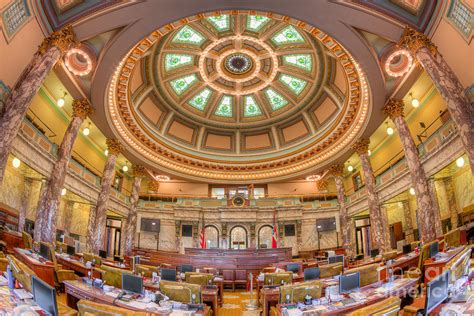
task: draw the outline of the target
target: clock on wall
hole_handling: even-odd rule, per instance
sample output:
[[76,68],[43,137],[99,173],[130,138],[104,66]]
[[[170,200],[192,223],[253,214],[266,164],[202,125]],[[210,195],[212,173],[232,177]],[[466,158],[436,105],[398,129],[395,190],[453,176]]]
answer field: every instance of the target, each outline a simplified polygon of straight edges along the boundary
[[244,197],[240,195],[237,195],[233,197],[231,201],[233,206],[236,207],[241,207],[245,205],[245,199]]

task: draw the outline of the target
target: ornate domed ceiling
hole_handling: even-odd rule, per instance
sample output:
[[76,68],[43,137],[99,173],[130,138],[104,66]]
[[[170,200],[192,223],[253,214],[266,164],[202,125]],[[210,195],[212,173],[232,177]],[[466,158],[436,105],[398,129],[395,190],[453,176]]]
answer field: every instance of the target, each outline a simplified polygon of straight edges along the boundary
[[107,115],[116,135],[124,141],[128,147],[153,167],[177,176],[213,182],[259,182],[293,177],[309,173],[336,158],[342,149],[349,144],[365,124],[369,111],[367,86],[363,74],[348,52],[335,40],[317,28],[281,15],[259,12],[237,11],[224,11],[189,17],[160,28],[135,46],[123,60],[109,83],[108,111]]

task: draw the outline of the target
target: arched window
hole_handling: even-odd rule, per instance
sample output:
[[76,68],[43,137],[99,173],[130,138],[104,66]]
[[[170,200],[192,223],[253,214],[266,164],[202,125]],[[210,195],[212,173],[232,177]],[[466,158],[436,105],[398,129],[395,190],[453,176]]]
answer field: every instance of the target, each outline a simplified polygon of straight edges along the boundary
[[258,235],[258,248],[271,248],[272,242],[272,237],[273,227],[270,225],[264,225],[259,228]]
[[247,244],[247,233],[246,229],[242,226],[235,226],[231,229],[230,234],[230,248],[233,249],[246,249],[248,245]]
[[219,234],[218,230],[215,226],[211,225],[207,225],[205,228],[205,232],[206,246],[208,248],[219,248]]

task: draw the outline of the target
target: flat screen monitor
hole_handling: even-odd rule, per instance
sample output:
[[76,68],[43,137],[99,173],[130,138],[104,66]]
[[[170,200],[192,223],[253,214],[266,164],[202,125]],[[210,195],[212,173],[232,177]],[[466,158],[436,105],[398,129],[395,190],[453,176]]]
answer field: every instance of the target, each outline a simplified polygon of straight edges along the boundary
[[409,244],[405,245],[403,247],[403,253],[406,254],[407,254],[411,252],[411,245]]
[[378,256],[380,252],[379,253],[379,249],[375,249],[371,250],[371,257],[375,257]]
[[40,243],[39,255],[46,260],[50,260],[49,255],[49,247],[46,245],[42,243]]
[[290,271],[294,273],[298,273],[299,271],[299,265],[297,264],[288,264],[287,267],[287,271]]
[[358,290],[360,287],[360,272],[356,272],[348,274],[339,276],[339,293],[342,294],[352,292]]
[[75,247],[73,246],[67,245],[67,254],[71,256],[75,254]]
[[130,293],[134,293],[141,294],[143,291],[143,281],[142,277],[126,273],[122,273],[122,288],[125,292]]
[[57,306],[56,295],[56,290],[40,279],[36,276],[32,276],[32,290],[35,303],[41,307],[45,311],[49,314],[54,316],[59,315]]
[[328,257],[328,263],[330,264],[337,263],[339,262],[344,263],[344,256],[342,255],[334,255],[336,256],[332,256]]
[[162,280],[171,281],[176,281],[176,270],[174,269],[170,269],[162,268],[161,271],[161,278]]
[[181,267],[181,272],[184,273],[189,272],[193,272],[193,267],[192,265],[184,264]]
[[432,281],[427,284],[426,291],[426,299],[424,315],[428,315],[431,311],[443,302],[448,296],[449,276],[450,270],[446,270],[445,272],[440,275]]
[[107,252],[104,250],[99,250],[99,256],[104,259],[108,258],[107,257]]
[[335,217],[330,218],[318,219],[316,221],[316,227],[318,232],[331,231],[337,230],[336,229],[336,221]]
[[308,281],[315,280],[320,278],[320,271],[319,267],[315,267],[313,268],[308,268],[304,270],[304,281]]
[[429,252],[430,258],[434,257],[437,253],[438,255],[439,249],[439,243],[437,242],[432,243],[429,247]]

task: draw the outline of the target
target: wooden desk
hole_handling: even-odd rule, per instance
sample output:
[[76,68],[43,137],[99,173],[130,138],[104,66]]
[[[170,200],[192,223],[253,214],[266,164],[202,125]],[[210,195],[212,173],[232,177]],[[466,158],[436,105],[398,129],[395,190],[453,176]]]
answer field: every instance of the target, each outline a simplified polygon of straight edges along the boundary
[[65,269],[72,270],[80,276],[88,276],[88,273],[92,270],[93,276],[95,278],[101,278],[101,274],[94,269],[92,269],[87,268],[85,264],[75,259],[66,257],[59,254],[56,254],[56,259],[57,257],[58,264],[62,265]]
[[14,248],[24,248],[24,244],[23,242],[22,235],[17,232],[11,231],[8,232],[3,230],[0,230],[0,240],[4,241],[6,243],[7,251],[7,252],[12,253],[14,252]]
[[[256,282],[254,282],[256,285],[256,292],[258,298],[260,293],[260,292],[264,285],[264,280],[258,280],[257,278]],[[295,276],[293,276],[293,283],[297,283],[305,281],[304,280],[304,274],[302,273]]]
[[[385,283],[381,282],[378,282],[361,288],[359,291],[366,295],[366,300],[355,303],[348,306],[340,305],[336,303],[331,304],[331,311],[328,307],[325,310],[319,311],[318,315],[328,316],[331,315],[342,315],[349,312],[377,303],[390,296],[394,296],[403,297],[407,296],[411,291],[415,291],[415,289],[418,283],[418,279],[400,279],[400,283],[385,292],[378,292],[377,289]],[[277,307],[278,316],[282,316],[281,308],[286,306],[278,304]]]
[[128,265],[123,266],[119,263],[114,261],[111,261],[103,260],[101,264],[104,265],[115,268],[125,270],[131,270],[131,267]]
[[465,246],[462,246],[448,251],[446,257],[439,260],[428,259],[424,261],[425,283],[427,283],[431,281],[443,272],[445,268],[455,256],[465,249]]
[[[99,303],[104,304],[113,305],[130,310],[138,311],[143,309],[139,309],[132,306],[127,302],[119,300],[114,301],[114,297],[106,294],[102,289],[95,287],[91,286],[81,280],[69,281],[64,281],[65,286],[66,298],[68,306],[77,310],[77,302],[82,299],[88,300]],[[157,315],[167,315],[154,311],[150,311]],[[205,314],[201,311],[196,314],[201,315]]]
[[377,263],[381,263],[382,261],[382,259],[380,258],[371,258],[368,260],[361,260],[354,263],[348,265],[348,267],[349,269],[356,268],[372,264]]
[[[395,275],[403,275],[405,270],[407,270],[410,268],[416,268],[418,267],[419,255],[407,256],[409,255],[403,255],[394,260],[394,262],[392,265],[392,271],[393,269]],[[387,266],[386,265],[382,267],[379,273],[380,280],[385,280],[389,277],[388,276]]]
[[33,270],[38,277],[53,287],[55,286],[54,276],[55,272],[55,268],[53,262],[47,261],[42,262],[26,252],[27,250],[19,248],[14,248],[14,254],[16,258],[26,265],[32,270]]
[[[474,315],[474,293],[471,292],[471,296],[466,303],[453,303],[453,304],[462,306],[465,310],[463,311],[464,315]],[[425,306],[426,300],[426,296],[424,295],[420,295],[422,296],[417,297],[414,301],[410,306],[415,308],[416,309],[423,309]],[[431,311],[428,315],[430,316],[434,316],[439,315],[441,311],[445,306],[449,304],[449,301],[442,304],[441,304]],[[408,312],[403,311],[403,315],[408,316],[415,315],[415,314]]]
[[[0,286],[0,299],[1,305],[0,312],[4,315],[14,315],[13,309],[14,310],[18,305],[22,305],[25,304],[25,300],[21,300],[14,294],[15,293],[6,286]],[[45,313],[47,313],[38,306],[31,300],[30,299],[27,305],[34,306],[36,307],[34,308],[39,308],[41,312]]]

